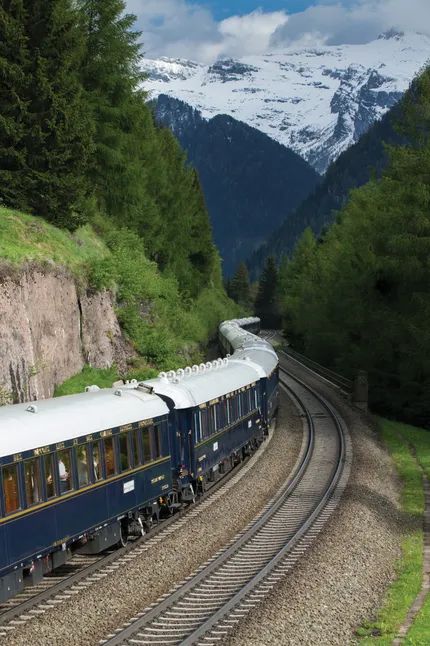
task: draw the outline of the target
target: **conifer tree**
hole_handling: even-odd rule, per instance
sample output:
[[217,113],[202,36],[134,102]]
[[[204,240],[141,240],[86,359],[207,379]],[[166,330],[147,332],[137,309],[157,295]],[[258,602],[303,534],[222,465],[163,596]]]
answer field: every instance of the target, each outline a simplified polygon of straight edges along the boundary
[[25,129],[27,107],[26,96],[26,77],[25,70],[27,62],[27,52],[24,28],[24,9],[22,0],[5,0],[0,7],[0,164],[0,201],[8,206],[25,209],[27,205],[22,194],[22,181],[26,158],[23,140]]
[[229,295],[237,303],[247,310],[250,306],[251,300],[250,286],[248,270],[245,263],[240,263],[236,272],[231,281]]
[[[150,116],[138,87],[143,78],[139,65],[141,55],[138,41],[140,33],[132,29],[136,17],[124,13],[126,3],[121,0],[79,0],[80,13],[86,37],[86,45],[82,71],[82,81],[86,91],[90,111],[95,123],[95,150],[89,171],[91,182],[95,189],[98,205],[108,214],[121,221],[123,225],[134,224],[140,218],[145,202],[144,188],[145,182],[141,151],[146,129],[151,131]],[[153,210],[149,215],[155,215]]]
[[273,256],[268,256],[259,282],[259,286],[255,305],[256,315],[261,318],[263,326],[270,328],[275,328],[279,325],[280,319],[279,314],[278,291],[278,272],[275,260]]
[[92,147],[92,125],[87,112],[79,75],[83,52],[83,35],[78,23],[77,14],[68,0],[24,0],[25,18],[25,30],[28,53],[28,62],[26,66],[26,97],[28,108],[24,139],[26,162],[22,188],[26,201],[34,213],[44,216],[54,223],[73,229],[84,219],[83,211],[89,190],[86,175],[86,166]]

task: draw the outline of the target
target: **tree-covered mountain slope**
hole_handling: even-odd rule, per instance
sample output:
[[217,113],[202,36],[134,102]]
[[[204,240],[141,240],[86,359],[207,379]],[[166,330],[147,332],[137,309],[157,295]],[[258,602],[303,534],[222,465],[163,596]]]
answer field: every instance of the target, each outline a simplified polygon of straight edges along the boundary
[[296,248],[291,259],[282,263],[280,281],[280,298],[288,339],[297,347],[316,360],[352,378],[361,369],[369,374],[369,400],[374,410],[415,422],[430,428],[430,336],[429,332],[430,290],[430,68],[413,83],[403,106],[400,123],[406,140],[390,149],[388,163],[381,177],[372,179],[352,193],[336,221],[318,241],[307,228]]
[[285,217],[280,227],[276,229],[268,239],[248,260],[251,275],[256,276],[260,273],[267,257],[273,255],[279,259],[284,255],[289,255],[305,229],[309,227],[316,236],[333,223],[337,213],[347,201],[350,191],[363,185],[373,176],[379,176],[387,164],[388,158],[385,144],[399,143],[402,137],[396,129],[396,125],[402,110],[403,100],[388,112],[380,121],[376,122],[360,140],[340,155],[336,161],[332,163],[323,179],[309,196],[295,210]]
[[221,253],[225,275],[231,275],[240,262],[247,257],[279,224],[286,214],[295,209],[316,185],[319,178],[313,169],[295,153],[254,128],[225,115],[219,115],[209,120],[202,118],[201,114],[182,101],[161,94],[154,106],[156,120],[161,124],[170,128],[187,152],[188,160],[198,171],[213,228],[215,241]]

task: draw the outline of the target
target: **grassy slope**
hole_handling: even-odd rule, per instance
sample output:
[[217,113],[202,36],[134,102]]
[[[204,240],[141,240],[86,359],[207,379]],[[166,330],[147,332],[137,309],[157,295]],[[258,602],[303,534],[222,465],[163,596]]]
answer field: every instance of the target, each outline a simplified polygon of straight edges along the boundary
[[[397,566],[397,577],[388,591],[383,608],[379,612],[376,621],[368,622],[356,633],[363,636],[362,644],[380,644],[389,645],[395,636],[399,626],[404,620],[411,605],[421,588],[423,555],[423,534],[421,529],[406,535],[402,545],[402,556]],[[380,420],[381,434],[392,455],[396,468],[403,482],[402,501],[402,509],[412,517],[421,520],[424,508],[424,497],[422,485],[422,472],[410,450],[412,444],[416,453],[417,458],[430,476],[430,433],[424,430],[387,420]],[[428,598],[425,606],[412,627],[405,644],[423,645],[430,643],[430,626],[428,622],[430,611],[430,599]]]
[[73,234],[50,225],[42,219],[27,215],[8,209],[0,207],[0,259],[18,267],[26,262],[34,262],[42,264],[65,266],[77,276],[82,275],[88,263],[102,258],[108,253],[105,244],[95,233],[91,227],[85,226]]
[[[0,260],[13,267],[19,267],[28,262],[44,267],[62,266],[68,269],[80,284],[96,289],[109,288],[116,293],[118,303],[117,314],[123,329],[139,354],[127,377],[145,378],[160,369],[174,368],[202,359],[202,348],[215,333],[220,320],[238,315],[237,307],[228,299],[220,286],[210,284],[193,300],[180,293],[174,277],[161,274],[155,264],[147,259],[142,239],[127,230],[115,230],[107,221],[97,221],[98,234],[91,226],[86,226],[71,234],[55,227],[38,218],[0,207]],[[87,366],[81,374],[73,377],[58,388],[57,394],[80,392],[89,382],[107,387],[118,377],[115,370],[90,370]]]

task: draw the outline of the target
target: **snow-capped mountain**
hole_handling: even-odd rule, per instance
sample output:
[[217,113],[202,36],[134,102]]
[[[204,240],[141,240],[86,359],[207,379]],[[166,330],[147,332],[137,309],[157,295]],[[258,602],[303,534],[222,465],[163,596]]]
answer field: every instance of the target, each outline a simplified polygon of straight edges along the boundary
[[162,93],[182,100],[200,111],[204,117],[210,118],[218,114],[226,114],[257,128],[304,157],[320,173],[324,172],[331,161],[358,139],[369,127],[397,102],[415,75],[430,59],[430,39],[427,35],[412,33],[403,34],[392,30],[367,44],[285,49],[259,56],[249,56],[236,60],[220,60],[210,66],[180,59],[144,59],[143,66],[148,76],[144,84],[152,99]]

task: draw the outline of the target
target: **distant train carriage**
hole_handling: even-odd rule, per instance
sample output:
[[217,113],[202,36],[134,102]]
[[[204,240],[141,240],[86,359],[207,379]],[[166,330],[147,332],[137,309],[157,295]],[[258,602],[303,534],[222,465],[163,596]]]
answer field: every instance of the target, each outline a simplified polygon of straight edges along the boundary
[[[31,568],[34,579],[65,562],[72,544],[79,540],[84,551],[97,552],[120,541],[129,524],[128,514],[133,514],[137,523],[150,514],[159,496],[172,487],[169,443],[167,423],[169,410],[162,400],[137,388],[105,390],[41,401],[36,404],[22,404],[0,408],[0,466],[0,601],[4,600],[22,588],[23,570]],[[127,518],[127,522],[121,526],[121,518]]]
[[159,378],[145,382],[146,386],[169,402],[176,415],[171,430],[178,442],[177,465],[177,472],[186,470],[192,481],[206,482],[215,480],[218,473],[222,473],[258,444],[263,439],[262,402],[259,381],[264,375],[259,366],[248,360],[236,360],[232,358],[202,364],[191,369],[168,373],[162,373]]

